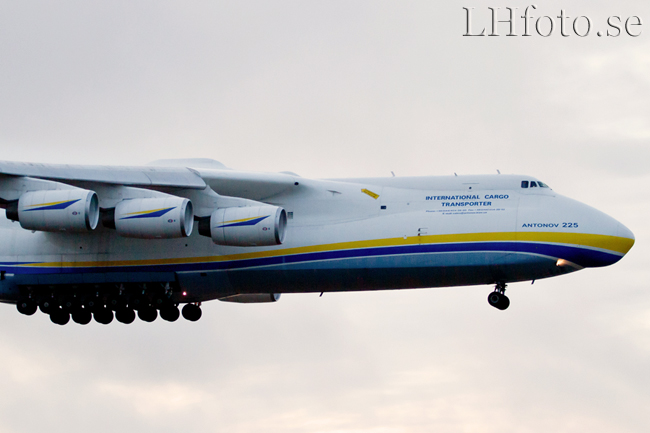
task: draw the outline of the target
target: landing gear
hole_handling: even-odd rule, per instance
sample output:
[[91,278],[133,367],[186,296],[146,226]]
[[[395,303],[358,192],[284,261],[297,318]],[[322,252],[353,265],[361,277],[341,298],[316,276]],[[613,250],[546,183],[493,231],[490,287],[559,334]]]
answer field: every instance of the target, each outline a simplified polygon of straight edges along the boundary
[[158,313],[156,309],[152,306],[150,305],[146,305],[148,306],[142,307],[138,310],[138,317],[143,321],[147,322],[151,322],[155,321],[158,315]]
[[92,315],[90,311],[86,308],[80,306],[71,312],[72,319],[75,323],[83,325],[87,325],[92,319]]
[[488,303],[492,306],[500,310],[504,310],[508,308],[510,304],[509,298],[505,294],[506,284],[502,282],[498,282],[495,287],[495,290],[489,294],[488,299]]
[[174,305],[164,306],[160,311],[160,316],[163,320],[167,321],[172,322],[176,321],[179,318],[180,314],[178,307]]
[[182,310],[182,315],[186,320],[194,322],[199,320],[202,314],[202,312],[199,305],[195,304],[186,304]]
[[56,324],[60,325],[64,325],[68,323],[70,319],[70,314],[59,307],[54,307],[56,308],[51,309],[50,313],[49,313],[51,321]]
[[118,309],[115,314],[115,318],[120,322],[125,324],[129,324],[133,322],[134,321],[136,316],[135,311],[127,307],[123,307],[125,308]]
[[29,286],[19,287],[20,291],[16,304],[17,311],[25,315],[33,315],[39,310],[47,315],[54,324],[64,325],[72,321],[81,325],[87,325],[92,321],[106,325],[116,321],[126,324],[133,323],[137,317],[144,322],[154,322],[158,317],[169,322],[176,322],[182,315],[186,320],[194,322],[202,317],[201,302],[194,300],[187,304],[186,294],[176,283],[150,283],[144,284],[126,283],[120,284],[108,283],[92,284],[37,286]]
[[117,295],[112,295],[107,298],[106,305],[109,308],[114,311],[117,311],[127,307],[127,301],[123,296]]
[[107,325],[111,323],[114,317],[113,311],[105,306],[97,307],[93,312],[93,316],[96,322],[102,324]]
[[49,297],[44,299],[39,302],[39,307],[41,311],[42,312],[46,314],[51,314],[49,313],[58,307],[58,303],[56,301],[53,297]]
[[33,315],[37,310],[37,305],[35,301],[30,298],[26,298],[21,300],[17,303],[17,308],[20,313],[26,315]]

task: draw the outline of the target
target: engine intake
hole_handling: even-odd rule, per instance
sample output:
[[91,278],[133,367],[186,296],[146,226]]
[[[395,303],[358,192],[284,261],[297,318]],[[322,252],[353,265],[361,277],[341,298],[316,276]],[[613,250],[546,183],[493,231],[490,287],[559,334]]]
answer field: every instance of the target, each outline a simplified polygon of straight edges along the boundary
[[[209,234],[214,243],[221,245],[236,246],[267,246],[283,244],[286,230],[287,219],[285,210],[277,206],[263,205],[264,206],[220,208],[214,211],[210,217]],[[204,230],[202,234],[207,234]]]
[[188,199],[177,197],[168,197],[164,198],[152,198],[123,200],[115,206],[114,217],[114,226],[120,236],[145,239],[161,239],[178,238],[190,236],[193,228],[194,218],[192,202]]
[[94,191],[79,189],[68,189],[64,190],[44,190],[27,192],[21,195],[17,202],[11,203],[7,206],[7,218],[18,221],[24,229],[40,231],[56,232],[60,231],[75,232],[82,232],[94,230],[97,225],[99,217],[99,207],[97,195]]

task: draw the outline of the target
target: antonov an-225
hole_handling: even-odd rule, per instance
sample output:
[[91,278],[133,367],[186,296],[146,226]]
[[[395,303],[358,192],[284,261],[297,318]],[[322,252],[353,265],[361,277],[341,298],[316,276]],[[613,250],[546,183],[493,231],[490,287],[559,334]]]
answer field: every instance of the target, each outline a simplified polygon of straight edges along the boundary
[[495,285],[488,297],[489,304],[503,311],[510,303],[504,292],[508,282],[529,281],[565,274],[588,267],[608,266],[620,260],[634,244],[633,233],[614,219],[593,208],[560,195],[532,176],[514,175],[401,177],[312,180],[290,173],[256,173],[231,170],[214,160],[164,160],[145,167],[85,166],[0,162],[0,203],[7,216],[0,219],[0,301],[16,305],[19,312],[30,316],[40,309],[56,324],[97,322],[107,324],[114,320],[130,324],[137,317],[150,323],[158,317],[173,322],[181,315],[193,322],[201,317],[200,303],[213,299],[245,303],[277,301],[281,293],[328,292],[477,285]]

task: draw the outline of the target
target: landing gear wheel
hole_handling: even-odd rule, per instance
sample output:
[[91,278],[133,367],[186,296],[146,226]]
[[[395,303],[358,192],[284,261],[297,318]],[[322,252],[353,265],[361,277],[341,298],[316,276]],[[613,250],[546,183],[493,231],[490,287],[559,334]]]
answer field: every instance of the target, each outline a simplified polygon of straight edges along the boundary
[[76,323],[82,325],[87,325],[92,319],[92,315],[90,311],[84,307],[80,307],[71,312],[72,320]]
[[497,292],[493,292],[488,295],[488,303],[492,306],[500,310],[506,310],[510,304],[509,298],[504,294]]
[[202,312],[199,306],[194,304],[186,304],[182,310],[182,315],[186,320],[194,322],[199,320],[202,316]]
[[131,298],[129,302],[129,307],[134,310],[138,310],[142,308],[147,308],[148,304],[147,298],[143,295],[139,295]]
[[77,309],[81,308],[81,304],[77,297],[65,297],[62,302],[61,304],[61,308],[65,311],[69,313],[70,313],[77,310]]
[[50,314],[51,310],[52,311],[59,306],[58,305],[54,298],[45,298],[39,302],[39,307],[42,312],[46,314]]
[[509,298],[505,294],[506,284],[501,282],[497,283],[494,291],[488,295],[488,303],[492,306],[500,310],[504,310],[508,308],[510,304]]
[[95,321],[101,324],[107,325],[111,323],[114,317],[113,311],[108,308],[104,307],[100,307],[95,310],[93,314]]
[[36,302],[30,298],[26,298],[28,299],[23,299],[18,301],[17,306],[17,308],[20,313],[29,316],[34,314],[38,308]]
[[50,311],[50,318],[53,323],[60,325],[64,325],[68,323],[70,319],[70,316],[68,312],[64,311],[60,308],[57,308]]
[[136,315],[134,311],[134,310],[125,307],[120,309],[116,311],[115,316],[116,319],[120,322],[125,324],[129,324],[132,323],[135,319]]
[[151,322],[155,321],[158,315],[158,314],[157,310],[153,307],[149,305],[150,306],[142,307],[138,310],[138,317],[143,321],[147,322]]
[[127,303],[125,298],[123,296],[117,295],[113,295],[108,297],[106,304],[107,307],[114,311],[117,311],[121,309],[126,307]]
[[172,305],[168,306],[166,306],[160,310],[160,316],[163,320],[167,321],[172,322],[176,321],[180,316],[180,314],[179,310],[176,306]]
[[152,302],[153,307],[159,310],[161,310],[169,306],[170,305],[174,305],[165,297],[163,297],[155,296]]
[[94,313],[94,312],[103,310],[104,306],[103,302],[100,298],[96,297],[93,296],[85,300],[84,306],[90,311]]

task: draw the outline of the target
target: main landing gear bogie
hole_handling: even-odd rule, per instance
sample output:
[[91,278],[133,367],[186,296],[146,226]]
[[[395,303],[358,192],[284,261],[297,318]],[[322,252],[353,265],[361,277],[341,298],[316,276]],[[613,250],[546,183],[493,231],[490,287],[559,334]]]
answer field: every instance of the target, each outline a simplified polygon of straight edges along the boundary
[[[97,323],[107,325],[115,320],[121,323],[128,324],[133,323],[137,317],[144,322],[153,322],[160,316],[164,321],[175,322],[181,315],[178,303],[174,296],[168,284],[161,288],[148,290],[144,285],[136,290],[132,288],[125,290],[121,284],[119,290],[99,287],[90,294],[86,291],[79,292],[56,289],[42,293],[29,289],[18,301],[16,307],[21,314],[32,315],[39,309],[44,313],[49,315],[52,322],[61,325],[69,323],[71,318],[77,324],[86,325],[94,319]],[[199,320],[202,314],[200,303],[187,303],[182,310],[182,316],[187,320],[193,322]]]
[[487,299],[489,304],[494,307],[500,310],[504,310],[508,308],[510,304],[510,299],[505,295],[506,283],[498,282],[495,287],[494,291],[488,295]]

